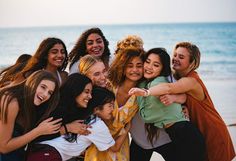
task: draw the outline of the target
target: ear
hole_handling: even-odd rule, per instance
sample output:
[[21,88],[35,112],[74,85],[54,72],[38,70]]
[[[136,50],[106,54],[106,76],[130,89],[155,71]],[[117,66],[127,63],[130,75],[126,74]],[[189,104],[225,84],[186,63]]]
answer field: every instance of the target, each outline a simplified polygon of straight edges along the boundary
[[194,70],[195,66],[195,61],[193,61],[189,66],[190,71]]
[[99,111],[98,107],[95,107],[94,110],[94,114],[97,114]]

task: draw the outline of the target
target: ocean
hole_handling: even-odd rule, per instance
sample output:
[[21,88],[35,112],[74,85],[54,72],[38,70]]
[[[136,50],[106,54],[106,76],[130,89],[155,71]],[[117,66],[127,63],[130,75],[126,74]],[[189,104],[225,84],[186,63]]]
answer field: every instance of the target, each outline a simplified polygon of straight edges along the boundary
[[[220,114],[227,125],[234,124],[236,123],[236,110],[235,106],[236,84],[236,22],[234,23],[186,23],[170,24],[144,24],[122,25],[109,25],[87,26],[69,26],[47,27],[15,28],[0,28],[0,69],[8,66],[14,63],[19,55],[24,53],[33,54],[36,50],[42,40],[48,37],[56,37],[62,39],[66,44],[68,52],[70,51],[83,31],[91,27],[97,27],[101,28],[105,36],[108,40],[110,44],[109,47],[113,54],[117,42],[126,36],[131,34],[138,35],[143,39],[145,50],[156,47],[164,47],[171,54],[173,48],[176,43],[180,41],[189,41],[195,44],[200,48],[201,54],[201,63],[198,72],[203,79],[206,85],[217,110]],[[236,127],[228,127],[235,146],[236,147]],[[157,160],[162,161],[163,159],[157,159],[154,154],[152,161]]]
[[[67,47],[69,53],[82,32],[91,27],[100,27],[110,44],[109,47],[112,53],[114,53],[115,47],[117,42],[130,34],[138,35],[143,39],[145,50],[156,47],[165,47],[170,55],[173,48],[176,43],[180,41],[189,41],[195,44],[200,48],[201,54],[201,63],[198,71],[203,80],[212,81],[218,81],[217,85],[212,86],[215,82],[208,83],[208,87],[213,97],[214,102],[219,106],[220,113],[224,114],[228,108],[226,116],[229,120],[225,119],[228,123],[236,122],[236,110],[234,106],[236,102],[234,98],[236,89],[236,23],[194,23],[162,24],[111,25],[87,26],[68,26],[46,27],[14,28],[0,28],[0,69],[14,63],[19,55],[23,53],[33,54],[37,49],[42,40],[48,37],[57,37],[63,40]],[[224,95],[220,94],[224,90]],[[223,83],[222,87],[219,83]]]
[[[200,49],[202,55],[201,58],[201,64],[198,71],[204,79],[236,79],[236,23],[181,23],[177,24],[153,24],[119,25],[103,25],[95,26],[101,28],[104,34],[110,43],[109,47],[112,53],[114,52],[117,41],[122,39],[129,34],[139,35],[143,40],[145,50],[155,47],[164,47],[171,54],[173,48],[176,43],[180,41],[189,41],[197,45]],[[8,66],[14,63],[18,56],[23,53],[33,54],[36,50],[42,40],[48,37],[57,37],[63,40],[67,47],[68,52],[70,51],[82,32],[87,29],[94,26],[59,26],[57,27],[42,27],[20,28],[0,28],[0,68]]]

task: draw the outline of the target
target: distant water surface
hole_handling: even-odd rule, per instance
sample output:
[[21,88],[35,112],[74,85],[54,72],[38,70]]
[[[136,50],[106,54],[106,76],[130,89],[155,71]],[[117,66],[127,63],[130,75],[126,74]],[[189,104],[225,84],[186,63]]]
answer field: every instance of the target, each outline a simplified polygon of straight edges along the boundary
[[[236,79],[236,23],[190,23],[186,24],[148,24],[126,25],[109,25],[99,26],[110,43],[109,47],[113,54],[116,43],[127,35],[132,34],[139,35],[144,41],[145,50],[155,47],[165,47],[170,55],[175,44],[180,41],[189,41],[194,43],[199,46],[202,54],[201,59],[201,65],[199,69],[199,72],[204,79]],[[21,28],[0,28],[0,68],[7,66],[15,62],[15,61],[20,54],[25,53],[33,54],[36,50],[42,40],[48,37],[57,37],[63,40],[65,43],[69,52],[82,32],[87,29],[94,26],[66,26],[64,27],[43,27]]]

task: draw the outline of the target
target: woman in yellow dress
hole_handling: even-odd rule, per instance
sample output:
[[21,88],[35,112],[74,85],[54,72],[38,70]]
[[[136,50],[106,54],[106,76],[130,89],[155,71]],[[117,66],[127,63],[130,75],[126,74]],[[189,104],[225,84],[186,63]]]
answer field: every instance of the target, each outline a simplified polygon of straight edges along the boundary
[[[134,36],[129,36],[117,43],[117,48],[115,52],[115,58],[110,68],[109,73],[109,79],[113,86],[113,90],[116,96],[115,104],[113,112],[114,119],[108,124],[109,129],[114,139],[125,133],[125,127],[131,120],[138,110],[138,108],[135,96],[129,96],[128,93],[129,89],[136,86],[138,82],[143,76],[143,56],[144,52],[143,48],[143,42],[140,37]],[[128,134],[121,148],[116,151],[112,151],[110,150],[102,152],[97,150],[97,148],[93,145],[90,146],[85,155],[85,161],[129,161],[129,139]]]

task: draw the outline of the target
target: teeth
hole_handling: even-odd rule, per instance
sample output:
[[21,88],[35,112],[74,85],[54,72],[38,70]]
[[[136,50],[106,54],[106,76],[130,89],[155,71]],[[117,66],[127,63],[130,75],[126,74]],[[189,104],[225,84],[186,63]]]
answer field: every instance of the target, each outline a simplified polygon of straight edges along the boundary
[[38,99],[41,101],[43,101],[43,97],[39,96],[38,95]]
[[153,72],[146,70],[145,69],[145,73],[150,74]]

